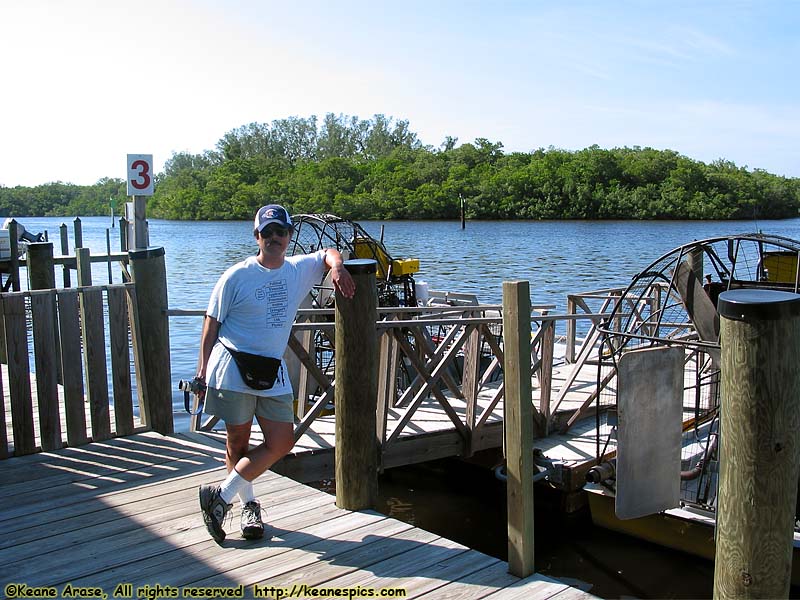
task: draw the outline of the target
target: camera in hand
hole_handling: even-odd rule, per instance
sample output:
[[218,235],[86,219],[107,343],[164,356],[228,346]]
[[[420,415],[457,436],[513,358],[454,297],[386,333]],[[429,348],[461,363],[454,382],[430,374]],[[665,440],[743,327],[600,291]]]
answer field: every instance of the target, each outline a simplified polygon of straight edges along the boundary
[[180,380],[179,382],[178,389],[185,392],[196,394],[202,393],[206,391],[206,384],[202,378],[195,377],[190,380]]
[[[191,415],[197,415],[202,413],[204,402],[204,397],[207,387],[205,381],[201,378],[195,377],[190,380],[179,380],[178,389],[183,391],[185,411]],[[194,411],[190,406],[190,394],[197,395],[196,402],[197,406]]]

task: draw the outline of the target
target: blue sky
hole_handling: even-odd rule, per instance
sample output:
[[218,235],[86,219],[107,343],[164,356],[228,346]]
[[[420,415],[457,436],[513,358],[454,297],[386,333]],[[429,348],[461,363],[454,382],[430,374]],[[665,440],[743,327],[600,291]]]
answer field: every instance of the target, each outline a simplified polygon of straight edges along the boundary
[[152,153],[157,171],[174,152],[211,150],[224,133],[247,123],[332,112],[369,118],[378,113],[408,121],[423,143],[438,147],[449,134],[463,143],[482,137],[504,144],[505,151],[526,151],[553,146],[573,150],[596,144],[602,147],[638,146],[673,150],[706,163],[724,157],[740,166],[800,177],[800,83],[800,4],[797,0],[604,2],[400,0],[281,1],[99,0],[10,0],[0,3],[0,185],[35,185],[57,180],[89,185],[103,176],[125,178],[126,153]]

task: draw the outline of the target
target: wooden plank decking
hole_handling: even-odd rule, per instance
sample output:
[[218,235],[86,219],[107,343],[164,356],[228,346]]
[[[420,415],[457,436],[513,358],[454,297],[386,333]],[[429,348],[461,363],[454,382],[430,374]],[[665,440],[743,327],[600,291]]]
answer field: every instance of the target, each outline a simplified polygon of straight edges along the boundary
[[[134,599],[141,587],[161,585],[164,598],[171,588],[182,598],[184,588],[210,587],[252,598],[271,587],[288,592],[294,586],[341,588],[400,589],[405,597],[456,598],[589,598],[588,594],[538,574],[522,580],[508,574],[506,563],[373,511],[354,512],[337,509],[332,496],[270,472],[257,480],[256,491],[265,503],[268,531],[264,540],[246,541],[238,536],[238,518],[226,527],[229,537],[220,547],[209,538],[197,509],[197,488],[200,483],[219,480],[224,476],[223,450],[218,446],[192,443],[188,436],[163,436],[150,432],[81,446],[0,461],[0,507],[0,587],[8,597],[10,584],[55,588],[61,597],[67,585],[102,588],[109,598],[123,597],[117,584],[131,583]],[[276,590],[262,597],[275,597]]]

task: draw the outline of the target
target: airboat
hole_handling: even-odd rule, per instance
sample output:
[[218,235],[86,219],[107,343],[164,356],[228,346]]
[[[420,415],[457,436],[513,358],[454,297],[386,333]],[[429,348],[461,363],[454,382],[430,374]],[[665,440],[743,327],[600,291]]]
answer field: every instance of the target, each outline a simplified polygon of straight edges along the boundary
[[[593,521],[598,525],[713,560],[719,474],[720,422],[720,362],[718,296],[722,291],[746,288],[773,289],[798,293],[800,241],[758,233],[713,238],[686,244],[662,256],[633,278],[601,326],[596,358],[596,465],[588,472],[586,489]],[[795,556],[800,552],[799,513],[795,513]],[[793,584],[800,582],[800,560],[794,560]]]
[[[373,259],[377,265],[375,282],[379,309],[386,309],[379,312],[379,319],[398,313],[392,307],[407,308],[406,318],[414,320],[434,314],[441,323],[424,327],[425,332],[419,339],[409,330],[405,331],[406,341],[410,347],[415,347],[426,356],[432,353],[438,343],[447,338],[447,333],[464,313],[460,307],[479,305],[476,295],[429,290],[425,282],[415,280],[414,275],[419,272],[420,264],[417,258],[397,258],[390,253],[383,241],[383,228],[379,239],[371,236],[356,222],[331,214],[293,214],[294,232],[286,252],[291,255],[309,253],[325,248],[336,248],[345,259]],[[334,341],[326,330],[318,329],[312,338],[305,339],[306,353],[313,354],[317,370],[331,375],[334,367]],[[396,355],[397,365],[391,367],[398,390],[404,391],[419,378],[409,359]],[[312,292],[307,308],[330,309],[336,300],[333,286],[327,276]],[[320,391],[312,386],[308,393],[300,392],[310,407],[318,401]],[[455,358],[454,377],[459,381],[464,358],[462,353]],[[481,347],[481,362],[489,361],[487,348]],[[333,315],[324,312],[316,318],[333,320]],[[328,414],[335,408],[330,403],[321,414]]]
[[[396,259],[391,256],[382,240],[373,238],[358,223],[330,214],[299,214],[293,216],[294,234],[287,250],[289,255],[309,253],[325,248],[335,248],[341,252],[344,259],[371,259],[377,262],[376,282],[379,306],[418,306],[417,286],[413,275],[419,271],[419,260],[411,258]],[[333,300],[332,286],[323,284],[315,290],[314,301],[315,306],[322,308],[330,306]],[[419,300],[427,300],[424,296]]]

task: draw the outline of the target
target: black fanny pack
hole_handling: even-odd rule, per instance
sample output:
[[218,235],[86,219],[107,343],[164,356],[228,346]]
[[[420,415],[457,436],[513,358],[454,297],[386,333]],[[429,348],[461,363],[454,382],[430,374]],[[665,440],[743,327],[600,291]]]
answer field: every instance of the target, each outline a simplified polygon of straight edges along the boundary
[[231,349],[223,344],[223,346],[232,356],[246,385],[257,390],[266,390],[272,388],[276,380],[281,369],[281,360],[269,357],[247,353]]

